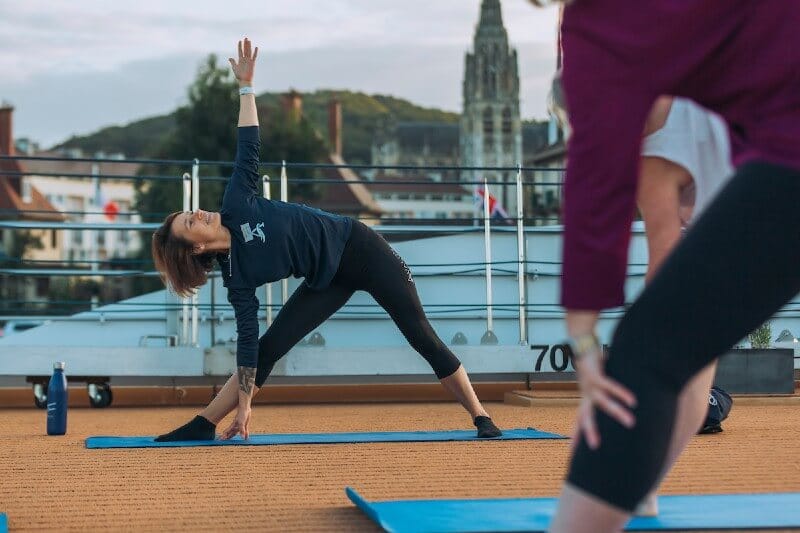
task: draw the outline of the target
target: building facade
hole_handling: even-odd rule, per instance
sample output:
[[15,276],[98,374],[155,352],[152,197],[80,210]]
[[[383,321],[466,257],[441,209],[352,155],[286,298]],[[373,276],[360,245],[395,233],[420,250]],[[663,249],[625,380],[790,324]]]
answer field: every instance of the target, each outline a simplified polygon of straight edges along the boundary
[[[518,70],[517,52],[509,45],[508,36],[502,20],[500,0],[482,0],[480,16],[473,40],[473,51],[466,54],[463,84],[463,108],[460,125],[460,141],[461,165],[467,167],[516,167],[523,164],[522,143],[522,128],[520,116],[519,97],[520,88]],[[513,183],[517,174],[513,171],[476,171],[471,174],[477,181],[485,178],[494,183]],[[509,212],[516,212],[516,194],[513,187],[502,187],[497,197]]]
[[[0,299],[3,311],[35,308],[38,302],[46,302],[49,292],[49,278],[11,273],[23,267],[22,261],[54,261],[60,259],[60,254],[62,235],[54,229],[24,229],[0,228],[0,263],[9,270],[0,274]],[[54,223],[62,222],[64,218],[37,188],[23,178],[28,169],[19,159],[0,159],[0,220]],[[17,156],[13,137],[13,107],[3,103],[0,107],[0,155]]]
[[[516,215],[516,166],[533,167],[539,153],[548,145],[549,124],[545,122],[522,122],[520,117],[518,61],[517,52],[511,47],[502,17],[500,0],[482,0],[480,15],[473,38],[471,51],[466,53],[464,75],[462,83],[463,107],[459,123],[431,122],[394,122],[389,118],[376,134],[372,149],[372,164],[377,165],[464,167],[505,167],[511,169],[504,171],[462,171],[439,169],[385,171],[398,175],[423,173],[433,181],[456,181],[479,182],[486,178],[492,183],[509,185],[491,187],[492,194],[511,217]],[[526,213],[535,206],[531,188],[527,186],[523,194]],[[480,207],[469,201],[474,216],[479,216]],[[523,181],[532,181],[532,174],[523,174]],[[387,201],[376,198],[381,204]]]
[[474,214],[474,199],[471,191],[455,183],[445,181],[433,180],[425,174],[412,174],[378,173],[364,183],[382,212],[380,218],[381,224],[419,224],[438,225],[443,223],[471,225]]
[[[82,161],[61,160],[57,161],[31,160],[26,165],[30,174],[25,179],[43,193],[48,201],[70,221],[90,223],[141,223],[141,216],[133,211],[135,204],[135,193],[134,181],[122,178],[126,176],[135,176],[139,169],[139,164],[120,161],[94,163]],[[61,260],[72,261],[109,260],[115,258],[128,258],[138,253],[142,245],[142,236],[138,231],[109,229],[105,230],[64,230],[60,248]],[[63,157],[63,155],[47,152],[38,152],[36,156]],[[102,175],[102,179],[91,179],[92,174]]]

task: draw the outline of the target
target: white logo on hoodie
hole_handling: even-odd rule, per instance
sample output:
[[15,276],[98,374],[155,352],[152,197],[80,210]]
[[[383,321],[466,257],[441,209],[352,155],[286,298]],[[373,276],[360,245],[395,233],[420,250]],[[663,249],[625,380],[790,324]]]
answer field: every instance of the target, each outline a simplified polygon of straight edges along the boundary
[[240,226],[242,231],[245,242],[249,242],[253,240],[254,236],[258,237],[262,242],[265,242],[265,235],[261,228],[265,227],[263,222],[257,223],[255,229],[252,229],[249,222],[243,224]]

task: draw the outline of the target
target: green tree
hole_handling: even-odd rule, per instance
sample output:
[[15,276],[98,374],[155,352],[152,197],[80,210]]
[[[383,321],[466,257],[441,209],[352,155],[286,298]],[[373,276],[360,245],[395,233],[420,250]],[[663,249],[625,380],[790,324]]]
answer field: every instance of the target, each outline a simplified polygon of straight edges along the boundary
[[[260,108],[260,123],[266,125],[262,129],[262,160],[270,162],[319,163],[326,161],[327,149],[324,142],[307,117],[290,117],[281,106]],[[289,185],[289,199],[313,200],[320,194],[319,187],[312,183],[302,182]],[[307,168],[287,168],[288,179],[313,179],[323,175],[319,170]],[[278,198],[280,169],[272,167],[267,172],[271,179],[272,198]]]
[[[155,157],[162,159],[190,160],[196,158],[202,161],[232,161],[235,154],[236,127],[238,116],[237,84],[227,68],[218,66],[216,56],[211,54],[199,68],[196,79],[188,89],[188,104],[178,109],[175,114],[176,128],[154,153]],[[139,182],[137,190],[137,205],[140,212],[154,214],[153,218],[161,219],[167,213],[182,209],[182,176],[184,172],[191,172],[191,163],[184,166],[159,166],[149,165],[139,170],[142,175],[174,176],[175,180]],[[225,182],[212,180],[207,178],[229,175],[230,167],[202,164],[200,171],[202,183],[200,190],[200,205],[210,208],[219,204]]]
[[[219,66],[216,55],[211,54],[198,70],[197,77],[188,90],[188,104],[175,112],[176,129],[154,154],[159,159],[200,159],[200,205],[209,209],[217,209],[221,201],[225,180],[231,173],[230,165],[201,164],[205,161],[232,161],[235,156],[239,102],[236,82],[227,66]],[[324,141],[305,117],[289,117],[280,106],[260,106],[259,111],[262,141],[262,160],[277,162],[284,160],[294,162],[322,162],[327,152]],[[182,209],[182,173],[191,171],[191,166],[149,166],[140,169],[140,174],[174,176],[175,180],[140,182],[138,188],[137,205],[140,212],[154,214],[151,220],[163,218],[167,213]],[[291,191],[305,198],[313,197],[315,190],[309,185],[299,185]],[[316,177],[316,173],[306,170],[289,172],[289,177]],[[279,178],[279,170],[274,170],[271,177]]]
[[[0,260],[0,267],[17,269],[24,266],[17,261],[24,258],[26,253],[31,250],[40,250],[44,248],[41,237],[28,230],[19,230],[14,234],[8,247],[5,260]],[[24,288],[29,279],[25,276],[3,275],[0,281],[0,307],[5,315],[19,312],[25,307],[15,303],[9,305],[8,300],[19,300],[24,298]]]

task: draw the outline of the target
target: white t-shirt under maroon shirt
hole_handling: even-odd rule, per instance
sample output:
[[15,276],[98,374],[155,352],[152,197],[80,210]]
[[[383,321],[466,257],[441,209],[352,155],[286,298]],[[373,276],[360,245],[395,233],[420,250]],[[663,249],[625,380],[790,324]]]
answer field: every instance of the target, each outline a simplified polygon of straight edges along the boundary
[[[693,180],[693,186],[688,187],[681,193],[681,205],[693,207],[691,219],[696,219],[731,177],[733,173],[729,135],[726,123],[717,115],[684,98],[674,98],[664,126],[644,138],[642,146],[642,156],[659,157],[679,165],[689,173]],[[689,226],[690,220],[682,220],[685,226]]]

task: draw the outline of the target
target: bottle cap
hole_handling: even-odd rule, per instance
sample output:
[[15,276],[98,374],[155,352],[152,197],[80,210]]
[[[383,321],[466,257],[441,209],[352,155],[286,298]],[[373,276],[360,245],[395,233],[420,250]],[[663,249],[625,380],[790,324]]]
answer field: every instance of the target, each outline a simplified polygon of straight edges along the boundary
[[55,362],[54,365],[54,369],[61,370],[63,370],[65,367],[65,362]]

